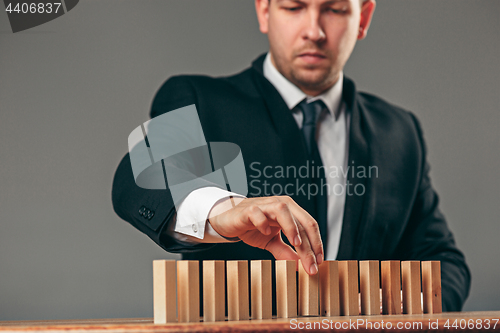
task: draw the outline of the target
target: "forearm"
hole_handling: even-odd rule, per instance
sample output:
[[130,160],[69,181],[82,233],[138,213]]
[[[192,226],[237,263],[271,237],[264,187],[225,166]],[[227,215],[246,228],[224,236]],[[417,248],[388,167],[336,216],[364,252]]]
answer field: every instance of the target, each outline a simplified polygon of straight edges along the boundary
[[[128,153],[122,160],[117,168],[113,182],[112,193],[112,199],[113,207],[117,215],[153,240],[157,244],[167,251],[174,253],[184,253],[202,250],[211,246],[207,244],[202,244],[194,245],[180,242],[167,233],[168,222],[172,220],[176,212],[172,199],[168,190],[150,190],[141,188],[136,185],[132,172]],[[146,215],[144,209],[150,212]]]

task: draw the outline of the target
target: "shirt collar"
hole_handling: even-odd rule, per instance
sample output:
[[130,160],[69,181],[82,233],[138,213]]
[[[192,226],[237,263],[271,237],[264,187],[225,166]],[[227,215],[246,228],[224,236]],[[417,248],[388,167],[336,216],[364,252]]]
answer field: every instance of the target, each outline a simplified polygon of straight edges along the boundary
[[343,83],[343,73],[341,70],[338,81],[330,88],[328,90],[317,96],[308,96],[295,85],[283,76],[275,67],[272,63],[269,52],[268,51],[263,66],[263,73],[267,80],[270,81],[280,94],[289,108],[291,110],[297,106],[300,102],[306,98],[308,103],[318,100],[322,100],[325,104],[331,114],[334,114],[337,120],[340,110],[340,106],[342,98]]

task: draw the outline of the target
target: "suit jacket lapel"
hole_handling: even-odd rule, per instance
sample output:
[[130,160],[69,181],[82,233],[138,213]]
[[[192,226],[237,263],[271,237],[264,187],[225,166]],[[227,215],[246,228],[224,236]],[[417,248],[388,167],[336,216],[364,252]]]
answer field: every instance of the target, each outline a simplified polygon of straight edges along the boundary
[[[349,142],[348,163],[347,192],[352,194],[346,196],[345,208],[339,250],[337,257],[338,260],[355,259],[360,252],[361,243],[359,244],[361,221],[365,211],[364,206],[368,200],[365,198],[368,194],[366,177],[357,177],[357,172],[361,166],[368,170],[369,156],[369,151],[368,146],[363,129],[363,116],[359,105],[356,100],[356,90],[353,82],[345,77],[343,89],[343,99],[346,104],[347,112],[351,113]],[[363,195],[357,195],[356,193],[363,193]]]
[[[258,58],[252,63],[253,73],[253,79],[257,89],[263,97],[266,106],[271,120],[275,129],[282,141],[283,156],[284,156],[283,167],[294,166],[297,171],[299,167],[306,165],[307,157],[307,150],[302,135],[290,110],[279,93],[275,88],[263,75],[263,63],[266,55],[264,54]],[[298,193],[294,198],[297,203],[308,212],[314,212],[315,208],[313,201],[307,199],[307,192],[304,196],[301,192],[297,191]],[[309,183],[309,178],[296,177],[297,185],[292,187],[299,188],[303,185],[306,190]]]

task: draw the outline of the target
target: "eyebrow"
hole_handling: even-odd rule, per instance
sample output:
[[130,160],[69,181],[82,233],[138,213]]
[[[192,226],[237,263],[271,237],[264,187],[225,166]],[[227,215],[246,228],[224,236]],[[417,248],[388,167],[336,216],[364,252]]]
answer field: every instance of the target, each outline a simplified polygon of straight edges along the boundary
[[[349,2],[349,0],[329,0],[322,4],[323,5],[333,4],[334,3]],[[294,2],[300,4],[307,4],[304,1],[300,0],[277,0],[278,4],[279,3],[286,1],[289,1]]]

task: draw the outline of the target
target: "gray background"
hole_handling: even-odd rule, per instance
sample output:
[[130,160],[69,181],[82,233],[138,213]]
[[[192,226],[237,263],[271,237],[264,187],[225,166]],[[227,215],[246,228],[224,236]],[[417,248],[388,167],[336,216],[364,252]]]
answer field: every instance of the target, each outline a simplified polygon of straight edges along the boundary
[[[110,197],[112,178],[118,162],[127,149],[127,137],[134,128],[148,119],[148,111],[153,95],[167,77],[180,73],[230,74],[242,69],[267,48],[267,38],[259,33],[252,0],[233,0],[135,1],[123,0],[91,1],[82,1],[69,13],[44,25],[16,34],[11,33],[5,12],[0,13],[0,295],[0,320],[127,317],[152,317],[152,259],[173,258],[113,213]],[[413,1],[379,0],[373,23],[367,39],[358,44],[345,72],[356,81],[358,88],[374,93],[415,112],[423,124],[427,141],[434,185],[442,197],[441,205],[460,247],[465,253],[473,274],[473,286],[465,310],[500,310],[499,225],[500,207],[497,196],[500,183],[497,171],[500,165],[499,149],[500,69],[498,62],[500,51],[500,1],[432,0]]]

